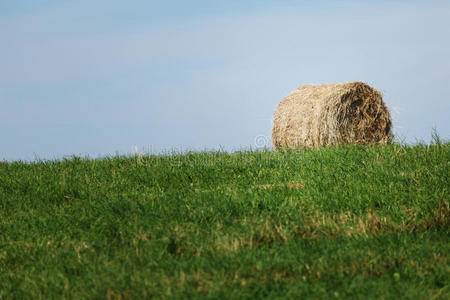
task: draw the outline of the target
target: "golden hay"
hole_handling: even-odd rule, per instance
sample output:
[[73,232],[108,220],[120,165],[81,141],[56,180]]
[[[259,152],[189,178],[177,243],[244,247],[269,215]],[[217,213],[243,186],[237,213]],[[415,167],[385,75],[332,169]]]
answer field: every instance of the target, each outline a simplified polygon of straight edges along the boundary
[[273,120],[272,137],[274,149],[315,147],[350,143],[365,144],[383,144],[388,142],[391,137],[391,119],[390,114],[382,99],[381,93],[362,82],[353,82],[349,83],[314,85],[304,85],[295,90],[280,102],[274,114]]

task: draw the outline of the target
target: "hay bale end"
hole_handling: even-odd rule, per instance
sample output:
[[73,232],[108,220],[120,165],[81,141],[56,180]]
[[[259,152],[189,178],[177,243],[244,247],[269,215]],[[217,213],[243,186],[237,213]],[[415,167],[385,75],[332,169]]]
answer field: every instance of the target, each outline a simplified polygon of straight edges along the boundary
[[351,82],[349,83],[314,85],[303,85],[284,98],[278,105],[273,117],[272,137],[274,149],[305,148],[352,143],[361,144],[385,144],[390,140],[392,123],[389,111],[384,103],[380,92],[366,84],[361,82]]

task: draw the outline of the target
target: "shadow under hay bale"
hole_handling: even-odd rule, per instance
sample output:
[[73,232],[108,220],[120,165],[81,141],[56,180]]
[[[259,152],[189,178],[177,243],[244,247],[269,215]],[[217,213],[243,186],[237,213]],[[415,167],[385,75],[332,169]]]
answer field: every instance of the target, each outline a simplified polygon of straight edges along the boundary
[[314,147],[352,143],[363,144],[385,144],[391,139],[391,119],[389,111],[384,103],[380,92],[366,84],[361,82],[352,82],[350,83],[314,85],[304,85],[295,90],[279,103],[273,117],[272,137],[274,149],[281,149]]

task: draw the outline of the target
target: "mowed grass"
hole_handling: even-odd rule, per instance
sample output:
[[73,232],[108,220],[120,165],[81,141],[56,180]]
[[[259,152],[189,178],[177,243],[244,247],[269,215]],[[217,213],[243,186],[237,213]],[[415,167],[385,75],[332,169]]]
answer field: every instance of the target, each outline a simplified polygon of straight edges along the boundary
[[436,143],[432,145],[401,146],[395,145],[373,147],[351,146],[280,152],[263,151],[231,153],[189,153],[181,155],[114,157],[94,160],[75,157],[60,161],[0,163],[0,298],[150,298],[261,298],[265,297],[324,298],[448,299],[450,295],[449,185],[450,143]]

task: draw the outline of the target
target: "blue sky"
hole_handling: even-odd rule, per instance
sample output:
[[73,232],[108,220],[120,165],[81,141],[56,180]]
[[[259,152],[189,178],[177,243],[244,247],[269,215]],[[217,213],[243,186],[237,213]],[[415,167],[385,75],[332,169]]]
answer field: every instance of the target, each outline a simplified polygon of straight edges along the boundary
[[407,142],[429,141],[433,127],[444,138],[450,138],[450,39],[446,36],[450,23],[450,4],[443,1],[235,1],[90,1],[22,0],[0,2],[0,37],[4,46],[0,47],[0,160],[15,160],[52,159],[74,154],[93,157],[133,152],[136,147],[141,151],[157,153],[175,150],[223,149],[230,151],[257,146],[255,139],[263,135],[269,143],[272,115],[278,102],[300,84],[356,81],[364,81],[382,91],[386,102],[392,112],[396,135]]

